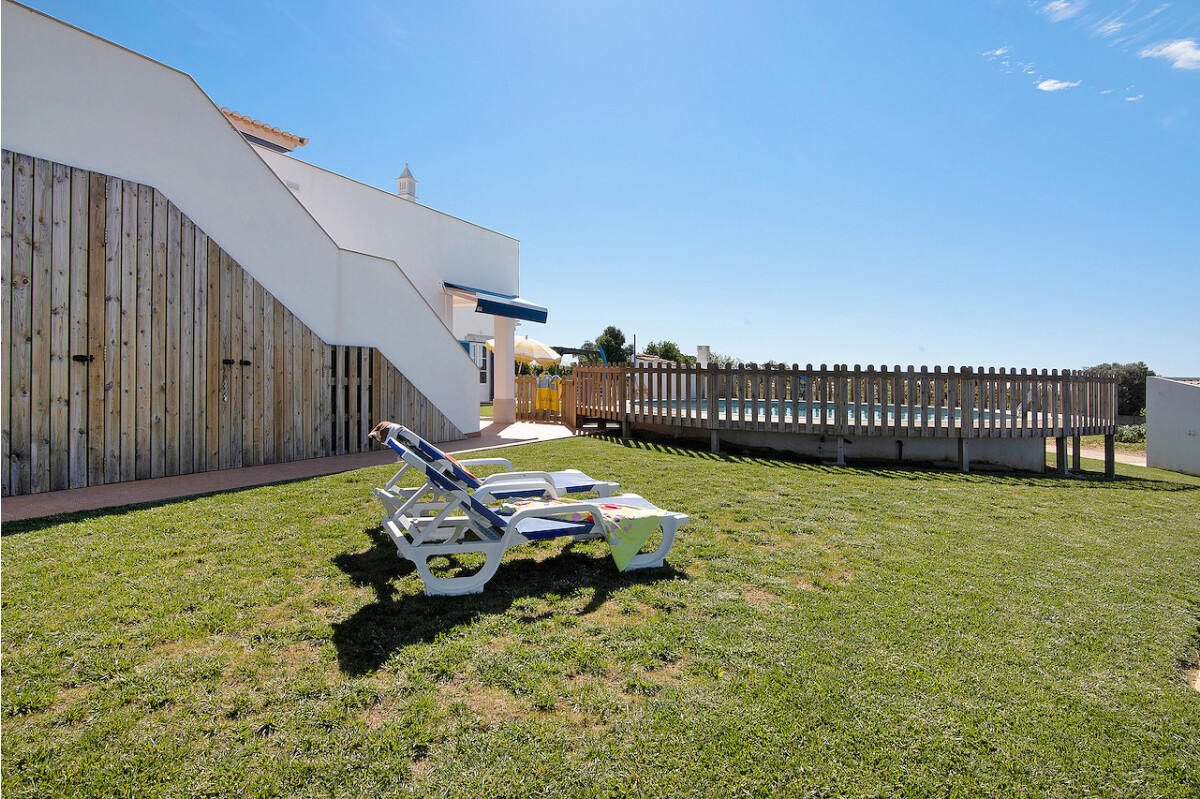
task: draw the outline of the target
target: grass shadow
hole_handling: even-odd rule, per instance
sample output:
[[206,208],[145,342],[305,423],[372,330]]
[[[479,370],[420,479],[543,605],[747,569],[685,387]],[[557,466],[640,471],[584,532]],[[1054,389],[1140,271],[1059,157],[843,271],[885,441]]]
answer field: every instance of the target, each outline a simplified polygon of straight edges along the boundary
[[365,552],[339,554],[332,561],[358,585],[371,588],[377,598],[342,621],[333,623],[332,640],[342,672],[351,676],[366,676],[379,670],[394,654],[414,645],[431,643],[442,635],[483,616],[505,614],[516,601],[524,597],[549,596],[564,599],[574,595],[582,587],[594,588],[594,593],[579,615],[591,614],[605,604],[614,593],[629,586],[686,578],[686,574],[670,566],[618,573],[610,559],[578,551],[572,543],[556,556],[541,560],[521,559],[504,562],[482,593],[459,597],[397,596],[395,581],[413,573],[413,564],[399,557],[392,542],[380,528],[364,530],[374,545]]

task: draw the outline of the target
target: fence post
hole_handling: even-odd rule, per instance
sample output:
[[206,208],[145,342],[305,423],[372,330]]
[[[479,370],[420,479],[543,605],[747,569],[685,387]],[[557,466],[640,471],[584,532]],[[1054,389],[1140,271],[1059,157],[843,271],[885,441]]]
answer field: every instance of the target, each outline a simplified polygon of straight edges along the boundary
[[577,403],[576,382],[574,378],[562,378],[561,383],[561,417],[562,423],[574,432],[576,428],[577,414]]
[[719,398],[717,384],[718,379],[716,369],[720,367],[710,364],[705,367],[706,379],[707,404],[706,405],[707,423],[710,430],[710,449],[713,454],[718,454],[720,450],[719,417]]
[[837,457],[836,466],[846,466],[844,452],[848,410],[847,406],[849,399],[848,395],[847,368],[846,364],[833,364],[834,393],[834,423],[836,427],[837,441]]
[[618,415],[622,439],[627,439],[629,436],[629,406],[627,398],[627,389],[629,369],[631,367],[623,366],[619,373],[617,392]]

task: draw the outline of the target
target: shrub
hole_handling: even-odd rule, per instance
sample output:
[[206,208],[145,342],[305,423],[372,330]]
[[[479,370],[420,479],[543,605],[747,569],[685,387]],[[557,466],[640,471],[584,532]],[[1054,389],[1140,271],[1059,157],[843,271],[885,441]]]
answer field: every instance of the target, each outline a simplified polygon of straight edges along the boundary
[[1144,425],[1132,425],[1120,426],[1115,436],[1115,441],[1122,443],[1143,443],[1146,439],[1146,426]]

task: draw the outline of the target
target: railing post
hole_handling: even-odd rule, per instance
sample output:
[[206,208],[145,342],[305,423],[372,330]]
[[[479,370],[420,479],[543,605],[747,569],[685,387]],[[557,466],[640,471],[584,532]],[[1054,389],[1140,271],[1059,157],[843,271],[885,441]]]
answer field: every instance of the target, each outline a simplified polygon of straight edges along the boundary
[[626,440],[629,436],[629,422],[630,410],[628,398],[628,379],[630,367],[626,365],[621,367],[618,377],[617,394],[618,416],[622,438]]
[[576,382],[574,378],[562,378],[561,383],[561,415],[562,423],[573,431],[576,429],[577,415],[577,403]]
[[834,422],[837,438],[837,458],[836,465],[845,466],[844,450],[847,422],[848,400],[847,366],[843,364],[834,364],[833,368],[834,384]]

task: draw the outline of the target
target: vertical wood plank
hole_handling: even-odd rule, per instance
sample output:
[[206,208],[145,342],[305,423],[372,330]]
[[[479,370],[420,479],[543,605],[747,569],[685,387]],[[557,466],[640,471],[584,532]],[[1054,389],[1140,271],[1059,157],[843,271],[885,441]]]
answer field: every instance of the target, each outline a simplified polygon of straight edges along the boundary
[[[369,415],[368,396],[370,363],[369,358],[369,349],[365,347],[358,348],[360,357],[360,405],[359,424],[356,434],[356,443],[357,451],[367,450],[367,434],[370,428],[369,421]],[[426,435],[428,431],[422,417],[421,432],[422,436]]]
[[298,383],[301,394],[300,432],[301,442],[300,452],[297,457],[304,458],[313,457],[312,414],[312,334],[307,325],[301,324],[299,350],[299,356],[300,368],[298,378]]
[[242,279],[240,327],[242,344],[237,366],[240,386],[242,427],[241,436],[241,466],[254,465],[255,431],[254,417],[256,403],[253,395],[254,353],[253,346],[254,302],[254,287],[258,281],[242,269]]
[[941,435],[943,430],[942,421],[942,410],[944,399],[944,383],[941,374],[941,366],[934,366],[933,389],[933,429],[932,433],[935,437]]
[[304,347],[303,337],[304,327],[295,315],[291,314],[292,337],[289,398],[291,421],[292,453],[291,459],[302,459],[304,450],[303,427],[302,357],[300,352]]
[[294,434],[292,401],[294,394],[292,390],[293,382],[293,348],[294,326],[292,314],[280,304],[282,335],[282,347],[278,356],[278,372],[280,379],[277,389],[277,397],[280,431],[281,460],[291,460],[294,456]]
[[13,494],[21,495],[30,493],[30,414],[32,354],[32,293],[34,202],[34,162],[30,156],[16,155],[14,170],[12,278],[9,311],[11,315],[11,374],[10,461],[7,467],[10,473],[10,487]]
[[229,372],[228,401],[230,408],[230,451],[231,467],[243,466],[245,422],[243,402],[244,398],[244,375],[245,367],[240,363],[244,358],[243,321],[243,299],[246,275],[239,263],[231,262],[231,289],[229,338],[230,336],[230,353],[228,357],[234,362],[227,367]]
[[[51,253],[51,316],[50,385],[51,399],[50,432],[50,490],[62,490],[70,487],[69,455],[70,441],[69,410],[70,398],[70,241],[71,179],[70,168],[61,164],[53,164]],[[6,329],[6,346],[10,331]],[[11,252],[5,254],[11,259]],[[11,172],[6,179],[11,179]]]
[[264,289],[263,294],[263,332],[262,367],[263,386],[262,391],[263,441],[263,463],[276,463],[276,456],[274,398],[276,389],[275,380],[275,298]]
[[167,352],[167,202],[159,190],[153,190],[152,254],[151,351],[151,477],[160,477],[166,475]]
[[221,457],[222,423],[223,418],[222,381],[224,373],[221,362],[225,336],[223,311],[225,278],[224,279],[225,262],[220,249],[213,240],[207,239],[207,319],[205,335],[205,392],[206,438],[205,451],[206,471],[222,468]]
[[136,286],[136,397],[135,474],[138,479],[151,477],[151,444],[153,376],[152,365],[153,336],[152,331],[153,291],[153,190],[141,184],[138,188],[138,208]]
[[10,487],[13,494],[21,495],[30,493],[30,415],[32,355],[32,297],[34,196],[34,162],[30,156],[16,155],[14,168],[12,279],[8,310],[11,315],[11,374],[10,460],[6,467],[10,473]]
[[88,228],[88,354],[95,358],[88,363],[87,460],[88,485],[102,485],[105,481],[105,356],[105,233],[106,177],[99,173],[89,173]]
[[50,460],[50,416],[51,402],[50,369],[50,345],[52,298],[52,269],[51,265],[52,243],[53,173],[51,162],[35,158],[33,186],[33,228],[31,285],[31,349],[30,412],[31,418],[30,489],[33,494],[50,490],[51,467]]
[[208,470],[207,455],[207,378],[208,366],[207,362],[208,306],[208,237],[201,229],[195,227],[193,244],[194,282],[194,297],[193,372],[193,472],[202,472]]
[[228,254],[220,249],[220,330],[219,393],[218,401],[219,409],[219,450],[218,468],[227,469],[233,465],[233,458],[231,453],[232,425],[230,396],[232,391],[233,368],[229,363],[233,358],[232,317],[233,279],[233,265]]
[[[339,345],[333,347],[333,364],[335,440],[335,454],[342,455],[346,453],[345,429],[347,417],[346,412],[346,387],[347,383],[345,371],[346,357],[346,347]],[[403,418],[398,408],[392,418],[399,421]]]
[[[346,446],[347,452],[353,453],[359,451],[357,438],[359,407],[359,380],[358,376],[360,360],[358,356],[358,347],[347,347],[347,435]],[[415,430],[415,413],[411,407],[406,415],[405,425]]]
[[122,213],[120,242],[121,275],[120,298],[120,394],[121,412],[119,428],[120,461],[119,474],[121,480],[135,480],[135,463],[137,416],[137,357],[136,353],[137,331],[137,242],[139,209],[137,184],[130,181],[122,181]]
[[289,386],[286,369],[288,348],[290,344],[290,326],[287,322],[283,306],[278,300],[273,300],[274,350],[273,424],[275,441],[275,457],[278,462],[288,458],[287,449],[290,445],[290,438],[287,433],[287,417],[285,399]]
[[321,455],[326,456],[333,453],[333,446],[331,426],[332,420],[331,408],[332,376],[332,348],[329,344],[322,342],[321,347],[321,370],[319,411],[320,439],[320,447]]
[[164,376],[165,395],[164,408],[164,473],[170,475],[179,474],[179,450],[180,350],[181,215],[174,203],[166,202],[167,220],[166,247],[167,248],[164,313],[165,321],[165,353]]
[[269,406],[265,396],[265,362],[264,358],[265,306],[265,291],[262,285],[255,280],[253,303],[254,310],[252,328],[253,337],[252,341],[251,370],[253,378],[254,414],[253,463],[260,464],[264,462],[265,411]]
[[178,474],[187,474],[193,472],[194,456],[194,435],[193,372],[195,360],[193,346],[195,331],[195,274],[194,249],[195,227],[191,220],[181,214],[180,222],[179,321],[178,419]]
[[13,196],[14,154],[5,148],[2,152],[2,167],[0,171],[0,312],[3,316],[3,328],[0,337],[0,347],[3,353],[3,367],[0,371],[0,378],[3,382],[3,393],[0,397],[0,439],[3,451],[0,457],[0,496],[12,496],[11,471],[12,467],[11,454],[12,342],[13,336],[11,310],[13,239]]
[[119,482],[121,478],[120,422],[121,418],[121,287],[123,266],[121,244],[124,190],[122,179],[107,176],[106,183],[105,235],[104,330],[103,388],[104,428],[104,464],[105,482]]
[[383,395],[382,386],[383,358],[378,349],[371,348],[372,388],[372,410],[369,423],[372,426],[383,420],[383,410],[382,405]]

